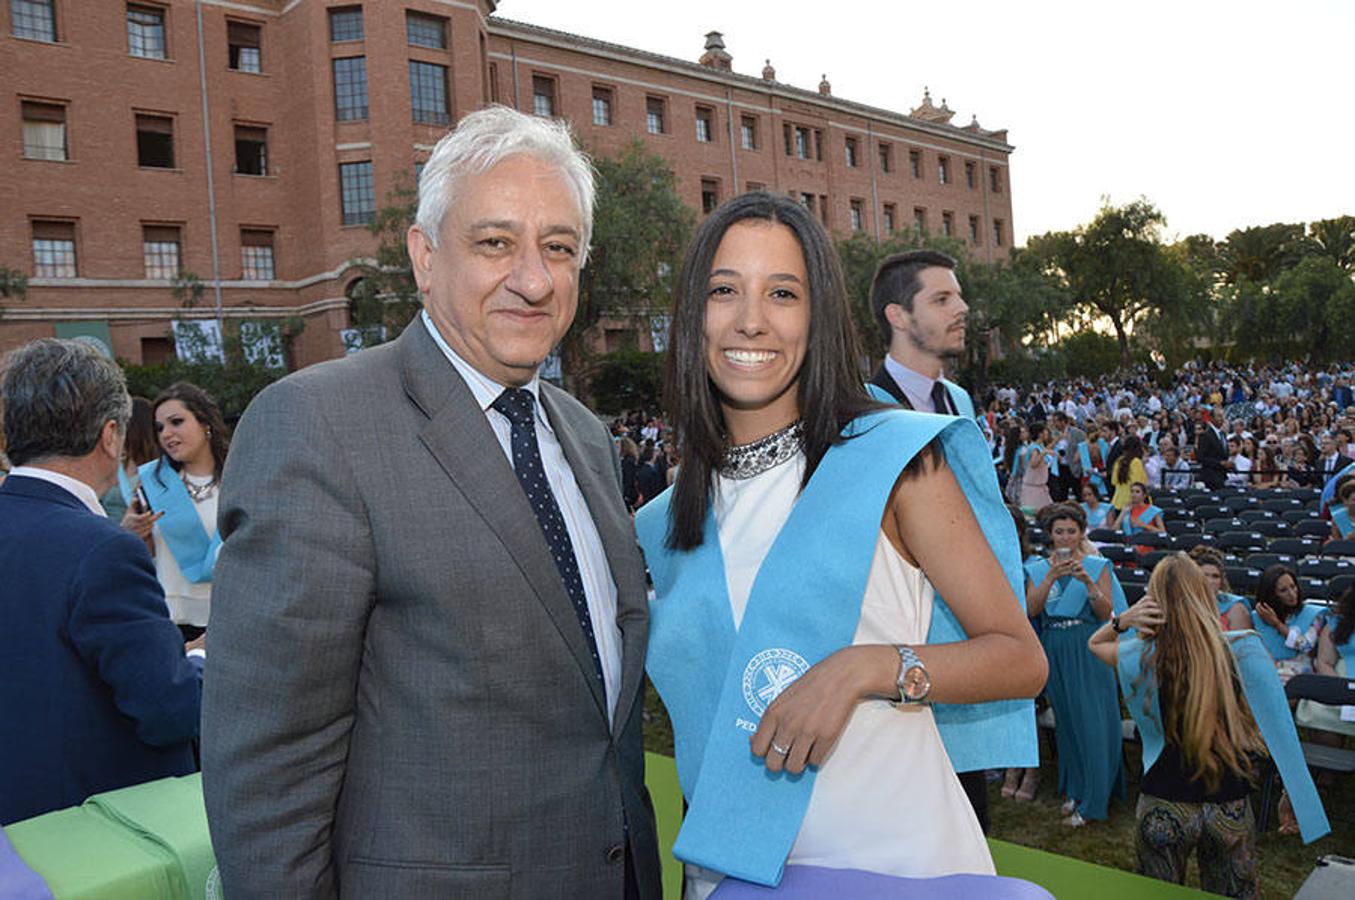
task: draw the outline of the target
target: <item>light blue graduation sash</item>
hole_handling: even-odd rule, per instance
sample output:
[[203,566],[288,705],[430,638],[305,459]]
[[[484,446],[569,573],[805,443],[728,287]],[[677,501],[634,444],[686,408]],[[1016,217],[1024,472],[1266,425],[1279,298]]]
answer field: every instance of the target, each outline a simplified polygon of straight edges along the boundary
[[[1294,810],[1305,843],[1310,843],[1330,832],[1328,820],[1306,764],[1284,690],[1269,654],[1256,633],[1249,631],[1225,632],[1237,668],[1247,702],[1268,751],[1277,768]],[[1120,684],[1127,706],[1137,725],[1143,742],[1143,766],[1145,774],[1158,759],[1165,745],[1160,704],[1152,672],[1144,673],[1141,666],[1142,642],[1137,636],[1122,635],[1118,644],[1117,666]]]
[[[1348,677],[1355,676],[1355,632],[1342,644],[1336,645],[1337,654],[1345,661]],[[1330,613],[1325,617],[1327,626],[1334,632],[1340,621],[1340,616],[1334,613]]]
[[127,477],[125,473],[125,469],[123,465],[119,465],[117,473],[118,485],[120,494],[124,503],[130,508],[134,495],[134,489]]
[[1355,524],[1353,524],[1349,513],[1344,506],[1337,506],[1333,505],[1330,510],[1331,520],[1337,527],[1343,539],[1355,536]]
[[1161,508],[1151,504],[1143,510],[1143,514],[1135,521],[1131,506],[1129,514],[1125,515],[1122,521],[1122,530],[1124,534],[1130,536],[1141,531],[1147,531],[1146,524],[1163,514]]
[[167,465],[161,466],[162,459],[156,459],[139,467],[140,483],[154,511],[165,513],[156,524],[184,577],[192,583],[210,582],[222,541],[215,531],[209,536],[203,526],[195,505],[183,483],[179,473]]
[[[1033,725],[1033,705],[1022,699],[973,704],[933,704],[933,713],[948,754],[957,773],[989,768],[1038,766],[1038,734]],[[968,636],[940,594],[935,594],[927,644],[941,644],[965,640]],[[991,541],[992,548],[1006,572],[1024,612],[1025,600],[1019,557],[1019,545],[1010,556]],[[975,420],[975,411],[968,393],[953,383],[941,378],[962,418]],[[878,401],[893,405],[894,398],[876,385],[867,383],[867,391]],[[1003,502],[990,457],[986,468],[991,491]],[[1025,450],[1021,447],[1013,458],[1019,462]],[[1013,477],[1020,481],[1022,466]],[[1000,742],[993,740],[998,733],[1003,736]]]
[[[1100,622],[1091,609],[1088,590],[1082,582],[1070,576],[1063,576],[1055,580],[1046,599],[1043,615],[1048,618],[1080,618],[1093,623]],[[1103,571],[1110,570],[1112,613],[1119,614],[1127,610],[1127,599],[1109,560],[1102,557],[1084,556],[1082,562],[1083,568],[1094,583]],[[1045,577],[1050,568],[1049,560],[1042,558],[1037,558],[1025,564],[1024,568],[1027,577],[1032,585],[1038,585]]]
[[1078,444],[1078,453],[1084,475],[1090,480],[1099,495],[1104,495],[1106,491],[1104,479],[1095,470],[1091,462],[1089,444],[1085,441]]
[[1221,591],[1216,594],[1216,603],[1218,612],[1221,616],[1226,614],[1232,607],[1240,603],[1245,607],[1250,615],[1251,609],[1250,603],[1245,598],[1238,595]]
[[1325,509],[1330,508],[1334,510],[1335,507],[1331,505],[1334,498],[1336,486],[1346,474],[1355,474],[1355,462],[1340,471],[1334,474],[1325,484],[1322,491],[1320,499],[1320,508]]
[[[1298,652],[1286,645],[1287,636],[1281,637],[1275,629],[1263,621],[1254,608],[1251,613],[1254,629],[1273,659],[1277,661],[1293,658]],[[1325,608],[1305,603],[1283,624],[1287,630],[1297,627],[1301,633],[1306,632],[1316,619],[1325,613]]]
[[[759,884],[776,885],[813,791],[814,768],[796,776],[769,773],[762,760],[751,754],[748,742],[768,702],[809,667],[852,642],[886,504],[899,472],[916,453],[939,435],[947,461],[1014,588],[1019,589],[1019,549],[1011,519],[1001,501],[985,445],[974,421],[894,409],[864,416],[846,429],[852,438],[830,449],[801,493],[754,579],[741,626],[735,631],[714,510],[707,511],[702,545],[682,553],[665,548],[671,490],[662,494],[637,513],[636,527],[654,583],[647,670],[673,720],[679,780],[690,807],[673,851],[677,858]],[[999,756],[1035,760],[1036,737],[1032,702],[1027,700],[987,705],[1016,709],[1015,717],[973,715],[973,743],[985,745],[995,767]],[[933,633],[942,604],[939,597],[933,608]],[[1027,754],[1012,751],[1025,743]]]
[[1099,528],[1105,528],[1109,523],[1109,518],[1111,510],[1108,504],[1098,504],[1098,508],[1095,513],[1090,509],[1087,503],[1084,502],[1080,504],[1087,518],[1088,530]]

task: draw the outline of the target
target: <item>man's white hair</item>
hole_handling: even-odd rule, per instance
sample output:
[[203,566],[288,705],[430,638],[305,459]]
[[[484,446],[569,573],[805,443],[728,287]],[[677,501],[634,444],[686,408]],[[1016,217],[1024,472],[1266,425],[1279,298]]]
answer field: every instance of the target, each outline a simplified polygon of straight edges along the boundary
[[594,169],[589,159],[577,146],[568,125],[562,121],[527,115],[500,105],[494,105],[467,115],[437,143],[419,178],[416,224],[435,249],[439,244],[441,227],[448,209],[455,200],[460,180],[466,176],[484,173],[512,155],[527,155],[557,167],[573,191],[578,202],[582,224],[580,266],[586,262],[591,233],[595,198]]

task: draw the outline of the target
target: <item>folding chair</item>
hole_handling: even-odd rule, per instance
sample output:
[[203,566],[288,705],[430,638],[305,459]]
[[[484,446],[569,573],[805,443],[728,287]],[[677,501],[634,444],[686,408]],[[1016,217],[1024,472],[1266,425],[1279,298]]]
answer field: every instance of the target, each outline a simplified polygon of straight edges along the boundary
[[1124,536],[1122,532],[1117,530],[1104,528],[1097,528],[1089,531],[1087,537],[1091,542],[1099,544],[1122,544],[1124,541]]
[[1248,527],[1269,539],[1274,538],[1288,537],[1292,533],[1291,526],[1282,520],[1276,519],[1249,522]]
[[1223,550],[1231,550],[1245,553],[1262,552],[1266,550],[1266,541],[1263,535],[1254,531],[1230,531],[1222,534],[1217,539],[1216,546]]
[[1326,598],[1329,592],[1328,582],[1324,579],[1300,575],[1298,579],[1301,596],[1313,601],[1320,601],[1321,606],[1326,606]]
[[1179,551],[1187,552],[1200,544],[1213,545],[1215,540],[1215,536],[1201,533],[1188,533],[1175,536],[1176,548]]
[[1126,543],[1137,546],[1158,549],[1171,549],[1175,546],[1171,535],[1152,532],[1139,532],[1131,536],[1126,537]]
[[1143,556],[1140,561],[1142,567],[1151,572],[1161,560],[1178,552],[1174,550],[1168,550],[1160,549],[1151,551]]
[[1280,520],[1278,514],[1271,510],[1258,507],[1241,510],[1236,517],[1243,522],[1248,523],[1260,521],[1275,521]]
[[1222,499],[1218,494],[1208,493],[1193,494],[1183,498],[1183,504],[1187,507],[1193,509],[1197,509],[1204,506],[1217,506],[1222,504]]
[[1244,527],[1244,523],[1239,519],[1228,517],[1230,518],[1212,518],[1204,520],[1202,528],[1204,532],[1215,534],[1239,530]]
[[[1309,700],[1331,706],[1355,705],[1355,682],[1348,678],[1309,674],[1300,674],[1292,677],[1285,685],[1286,696],[1291,700]],[[1355,774],[1355,750],[1311,742],[1301,741],[1302,752],[1309,768],[1347,776]],[[1261,811],[1257,832],[1263,833],[1268,823],[1275,772],[1272,763],[1263,780]]]
[[1294,528],[1295,535],[1302,537],[1310,537],[1320,539],[1327,537],[1331,532],[1330,522],[1318,518],[1299,522]]
[[1294,526],[1306,521],[1319,520],[1321,515],[1315,510],[1311,510],[1305,509],[1300,507],[1280,513],[1280,518]]
[[1177,537],[1187,534],[1197,534],[1201,533],[1201,528],[1200,524],[1192,518],[1190,519],[1165,519],[1164,524],[1168,534]]
[[1146,583],[1136,582],[1122,582],[1122,586],[1125,596],[1128,605],[1132,605],[1144,596],[1147,587]]
[[1233,496],[1225,496],[1223,500],[1223,504],[1235,512],[1240,512],[1247,509],[1259,507],[1260,502],[1255,496],[1247,494],[1241,494]]
[[1290,555],[1271,552],[1265,553],[1254,553],[1247,556],[1245,562],[1247,567],[1263,570],[1273,565],[1281,564],[1293,567],[1296,559]]
[[1116,565],[1133,565],[1137,560],[1137,554],[1132,548],[1117,544],[1107,544],[1098,548],[1101,555]]
[[1338,557],[1321,557],[1301,560],[1296,567],[1298,574],[1316,578],[1329,579],[1346,574],[1355,574],[1355,561]]
[[1270,552],[1292,555],[1297,559],[1312,554],[1316,554],[1320,548],[1320,544],[1308,538],[1298,537],[1288,537],[1271,540],[1266,548]]
[[1350,574],[1343,574],[1330,578],[1328,582],[1327,598],[1329,602],[1336,603],[1346,591],[1350,589],[1352,585],[1355,585],[1355,573]]
[[1229,584],[1236,593],[1254,595],[1262,574],[1262,569],[1245,566],[1225,566],[1225,570]]
[[1349,558],[1355,557],[1355,539],[1333,540],[1322,546],[1321,555],[1325,557],[1330,556],[1346,557]]
[[1291,497],[1274,497],[1269,499],[1264,500],[1261,505],[1264,509],[1280,514],[1291,511],[1302,510],[1303,502]]

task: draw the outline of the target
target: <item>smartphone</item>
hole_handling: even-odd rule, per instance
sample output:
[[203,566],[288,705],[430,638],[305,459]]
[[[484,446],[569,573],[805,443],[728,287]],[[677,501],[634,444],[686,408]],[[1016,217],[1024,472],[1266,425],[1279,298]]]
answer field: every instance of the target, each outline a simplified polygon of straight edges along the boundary
[[154,512],[142,485],[138,485],[135,491],[135,497],[142,509],[142,513]]
[[1073,549],[1064,547],[1065,548],[1058,548],[1056,552],[1060,561],[1066,561],[1071,558],[1072,550]]

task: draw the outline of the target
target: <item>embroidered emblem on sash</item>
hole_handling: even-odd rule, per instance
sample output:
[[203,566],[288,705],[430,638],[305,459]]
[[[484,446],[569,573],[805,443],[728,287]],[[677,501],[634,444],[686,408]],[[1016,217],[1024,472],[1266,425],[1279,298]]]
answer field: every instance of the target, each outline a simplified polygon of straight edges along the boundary
[[782,648],[772,648],[763,651],[754,656],[745,668],[742,680],[743,695],[749,707],[757,716],[761,716],[769,704],[793,682],[808,670],[809,665],[805,659],[793,651]]

